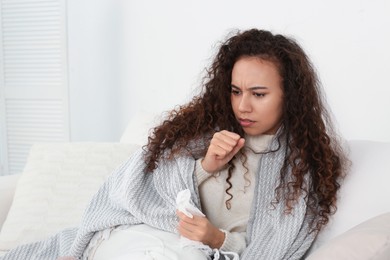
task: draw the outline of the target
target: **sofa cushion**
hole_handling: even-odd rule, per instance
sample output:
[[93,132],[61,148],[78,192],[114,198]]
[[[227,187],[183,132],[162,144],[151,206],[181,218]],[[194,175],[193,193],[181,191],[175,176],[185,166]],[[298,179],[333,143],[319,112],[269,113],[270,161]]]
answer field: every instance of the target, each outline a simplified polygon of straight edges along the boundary
[[369,259],[374,260],[388,260],[390,255],[390,212],[373,218],[360,224],[344,233],[330,240],[309,256],[306,260],[326,260],[330,259],[345,260],[365,260]]
[[388,200],[390,197],[390,189],[387,187],[390,182],[390,143],[359,140],[353,140],[348,142],[350,151],[349,155],[352,165],[349,173],[341,187],[338,204],[338,208],[336,214],[332,216],[329,223],[319,235],[313,246],[314,250],[329,240],[341,234],[355,226],[371,218],[390,211],[390,204]]
[[18,245],[41,240],[65,228],[77,226],[87,204],[109,174],[124,161],[125,161],[138,146],[129,144],[111,143],[56,143],[52,144],[37,144],[32,147],[24,170],[17,185],[13,202],[0,234],[0,250],[8,250]]

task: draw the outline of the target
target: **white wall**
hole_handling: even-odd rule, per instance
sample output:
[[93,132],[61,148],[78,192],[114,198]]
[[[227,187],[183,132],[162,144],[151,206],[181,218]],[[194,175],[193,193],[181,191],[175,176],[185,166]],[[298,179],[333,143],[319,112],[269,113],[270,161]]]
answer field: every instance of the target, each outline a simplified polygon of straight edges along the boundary
[[388,78],[390,71],[390,5],[388,0],[301,1],[231,1],[213,0],[184,1],[174,0],[163,1],[119,0],[68,0],[69,51],[72,141],[89,140],[103,141],[118,140],[127,123],[139,109],[155,113],[168,110],[189,99],[200,82],[201,72],[208,64],[218,42],[232,29],[261,28],[293,36],[299,41],[312,59],[318,71],[342,134],[349,139],[369,139],[390,142],[390,84]]
[[68,0],[67,10],[68,14],[68,52],[69,72],[71,141],[117,141],[123,129],[121,122],[122,118],[128,112],[122,110],[120,103],[122,95],[128,95],[129,89],[124,94],[121,88],[123,87],[120,64],[124,51],[122,26],[126,26],[121,19],[121,4],[114,0]]

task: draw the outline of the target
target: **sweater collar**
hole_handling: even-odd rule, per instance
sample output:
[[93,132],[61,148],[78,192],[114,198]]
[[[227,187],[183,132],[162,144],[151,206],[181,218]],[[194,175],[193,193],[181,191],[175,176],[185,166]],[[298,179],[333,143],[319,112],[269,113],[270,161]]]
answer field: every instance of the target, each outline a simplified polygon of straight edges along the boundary
[[245,147],[256,152],[262,152],[266,151],[270,144],[274,136],[275,135],[263,135],[253,136],[245,135]]

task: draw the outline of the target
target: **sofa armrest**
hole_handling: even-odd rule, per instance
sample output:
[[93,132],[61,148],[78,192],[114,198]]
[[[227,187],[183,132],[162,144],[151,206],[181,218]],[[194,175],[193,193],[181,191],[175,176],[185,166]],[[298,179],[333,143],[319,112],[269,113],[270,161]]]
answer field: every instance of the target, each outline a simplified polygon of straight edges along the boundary
[[19,178],[21,174],[16,174],[12,175],[0,176],[0,195],[1,193],[0,200],[0,231],[6,218],[12,203],[17,183]]

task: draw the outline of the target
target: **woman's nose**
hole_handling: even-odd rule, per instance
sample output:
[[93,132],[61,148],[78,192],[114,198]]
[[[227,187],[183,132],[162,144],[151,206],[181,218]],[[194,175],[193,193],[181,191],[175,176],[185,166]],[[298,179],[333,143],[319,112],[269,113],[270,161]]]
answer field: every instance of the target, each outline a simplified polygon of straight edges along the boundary
[[238,106],[240,112],[250,112],[251,110],[250,97],[248,97],[248,96],[244,94],[241,99],[239,104],[239,108]]

